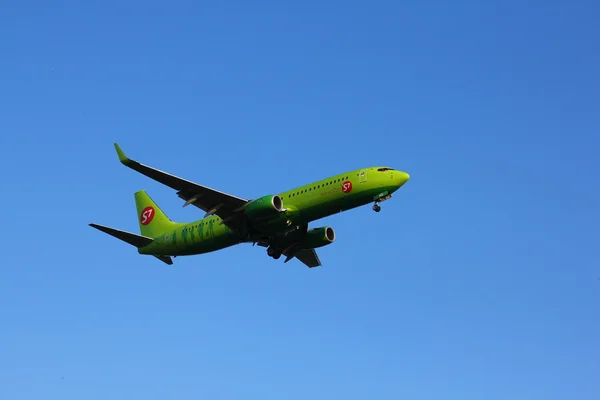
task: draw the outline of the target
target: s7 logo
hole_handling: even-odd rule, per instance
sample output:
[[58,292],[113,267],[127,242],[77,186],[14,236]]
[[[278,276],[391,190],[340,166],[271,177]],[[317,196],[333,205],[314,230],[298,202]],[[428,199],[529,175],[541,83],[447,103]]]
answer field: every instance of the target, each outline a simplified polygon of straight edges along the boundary
[[153,220],[155,213],[155,209],[151,206],[147,206],[149,207],[144,208],[140,216],[140,221],[142,225],[147,225]]
[[342,185],[342,191],[345,193],[349,193],[352,189],[352,182],[349,181],[345,181]]

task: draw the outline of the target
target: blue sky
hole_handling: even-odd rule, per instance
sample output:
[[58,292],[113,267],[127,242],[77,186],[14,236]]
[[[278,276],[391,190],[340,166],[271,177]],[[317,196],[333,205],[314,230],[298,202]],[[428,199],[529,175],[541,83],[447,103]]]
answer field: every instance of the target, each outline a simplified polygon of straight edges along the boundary
[[[4,1],[0,18],[0,134],[3,222],[0,297],[0,398],[5,399],[215,399],[396,398],[419,399],[597,399],[600,395],[600,322],[600,273],[598,269],[600,82],[598,5],[591,1],[415,2],[370,1],[284,2],[64,2]],[[384,164],[410,172],[411,179],[377,215],[367,206],[315,222],[313,226],[331,225],[337,232],[336,244],[318,250],[325,266],[315,269],[270,259],[262,248],[241,245],[219,252],[177,260],[171,268],[87,226],[90,221],[138,232],[133,193],[144,188],[174,221],[195,220],[202,215],[192,207],[185,208],[172,190],[119,165],[112,143],[116,140],[132,158],[205,185],[246,198],[273,193],[361,166]]]

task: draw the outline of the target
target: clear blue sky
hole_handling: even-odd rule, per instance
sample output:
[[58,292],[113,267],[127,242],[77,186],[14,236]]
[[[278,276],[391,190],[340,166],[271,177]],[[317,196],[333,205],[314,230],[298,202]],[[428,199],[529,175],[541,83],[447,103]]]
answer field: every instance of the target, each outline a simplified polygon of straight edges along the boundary
[[[0,296],[0,399],[41,399],[488,399],[600,399],[600,271],[598,267],[600,84],[598,4],[592,1],[510,1],[484,2],[305,1],[157,2],[4,1],[0,13],[0,144],[2,226]],[[172,190],[119,165],[113,146],[116,140],[132,158],[214,188],[246,198],[273,193],[357,167],[385,164],[411,173],[411,181],[377,214],[368,206],[322,220],[313,226],[331,224],[339,235],[335,243],[318,251],[325,266],[315,269],[270,259],[262,248],[245,245],[198,257],[178,258],[171,268],[86,225],[95,222],[138,232],[133,193],[144,188],[173,219],[183,221],[202,217],[197,208],[185,207]]]

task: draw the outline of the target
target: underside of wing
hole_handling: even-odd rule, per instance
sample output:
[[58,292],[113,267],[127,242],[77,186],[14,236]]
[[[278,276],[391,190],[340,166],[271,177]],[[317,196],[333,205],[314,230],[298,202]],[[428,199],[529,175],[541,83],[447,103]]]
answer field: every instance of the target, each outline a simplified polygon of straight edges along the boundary
[[127,157],[116,142],[115,147],[121,163],[130,168],[148,177],[176,190],[179,197],[185,201],[184,206],[191,204],[206,212],[205,217],[212,214],[217,215],[223,219],[227,225],[233,229],[240,226],[235,223],[234,216],[249,200],[238,197],[209,188],[140,163]]

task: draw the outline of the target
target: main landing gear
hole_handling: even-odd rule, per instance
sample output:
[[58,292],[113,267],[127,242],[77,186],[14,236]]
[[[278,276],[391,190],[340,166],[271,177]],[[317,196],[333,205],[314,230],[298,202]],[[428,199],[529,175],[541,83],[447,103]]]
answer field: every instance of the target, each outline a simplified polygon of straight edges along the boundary
[[376,212],[380,212],[381,211],[381,207],[377,202],[373,205],[372,209]]
[[279,259],[280,258],[282,254],[281,251],[280,251],[272,246],[269,246],[267,249],[267,254],[271,257],[275,259]]

